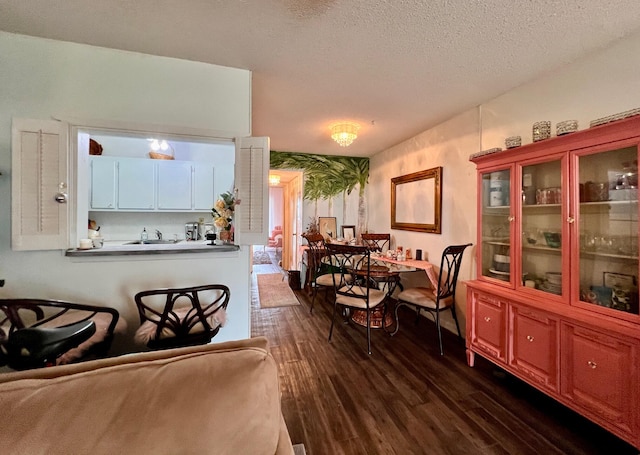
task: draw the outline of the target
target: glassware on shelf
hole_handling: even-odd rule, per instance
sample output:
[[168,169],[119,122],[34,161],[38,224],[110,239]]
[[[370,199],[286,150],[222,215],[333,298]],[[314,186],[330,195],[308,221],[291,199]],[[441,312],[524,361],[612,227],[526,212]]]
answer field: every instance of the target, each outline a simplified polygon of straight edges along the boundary
[[[580,300],[589,304],[621,312],[638,314],[638,212],[637,189],[631,187],[637,180],[637,147],[628,147],[580,156],[578,170],[579,182],[584,188],[584,196],[581,201],[579,213],[580,251],[577,267],[580,285]],[[634,164],[636,168],[636,176],[634,177]]]

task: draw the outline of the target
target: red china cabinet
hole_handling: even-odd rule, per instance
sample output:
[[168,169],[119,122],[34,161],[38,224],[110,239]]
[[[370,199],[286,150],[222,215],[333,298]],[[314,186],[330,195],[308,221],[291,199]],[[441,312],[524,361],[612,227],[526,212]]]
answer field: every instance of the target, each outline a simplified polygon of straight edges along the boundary
[[477,154],[471,157],[478,170],[478,218],[477,279],[467,282],[467,317],[466,336],[468,364],[473,367],[475,355],[480,355],[640,448],[640,314],[638,302],[639,251],[638,238],[638,152],[640,148],[640,116],[630,118],[503,151]]

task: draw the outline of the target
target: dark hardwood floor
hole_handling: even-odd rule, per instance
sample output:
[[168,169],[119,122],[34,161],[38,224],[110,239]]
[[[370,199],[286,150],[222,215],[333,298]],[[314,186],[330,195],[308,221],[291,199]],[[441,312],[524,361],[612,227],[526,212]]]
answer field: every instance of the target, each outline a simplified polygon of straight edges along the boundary
[[[283,412],[293,443],[304,443],[309,455],[346,454],[638,454],[638,450],[478,356],[474,368],[467,367],[463,340],[445,330],[443,336],[445,355],[439,356],[435,327],[432,321],[424,319],[415,327],[413,315],[408,310],[400,313],[402,328],[394,338],[379,330],[374,331],[372,338],[373,355],[366,355],[366,330],[351,323],[337,322],[331,343],[327,342],[332,308],[318,296],[313,314],[309,314],[310,300],[303,291],[296,292],[303,305],[260,310],[254,272],[252,296],[252,336],[266,336],[280,370]],[[269,272],[269,266],[255,266],[256,273]]]

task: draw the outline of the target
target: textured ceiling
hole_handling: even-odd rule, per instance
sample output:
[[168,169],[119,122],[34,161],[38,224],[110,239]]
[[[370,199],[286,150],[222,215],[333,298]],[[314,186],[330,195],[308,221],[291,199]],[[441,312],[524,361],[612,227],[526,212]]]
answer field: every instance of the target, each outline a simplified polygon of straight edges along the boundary
[[[636,0],[447,0],[134,0],[0,0],[0,30],[106,47],[219,64],[253,71],[253,135],[270,135],[272,150],[369,156],[409,138],[454,115],[604,47],[640,28],[640,3]],[[347,149],[338,146],[329,138],[329,125],[345,118],[362,124],[359,138]]]

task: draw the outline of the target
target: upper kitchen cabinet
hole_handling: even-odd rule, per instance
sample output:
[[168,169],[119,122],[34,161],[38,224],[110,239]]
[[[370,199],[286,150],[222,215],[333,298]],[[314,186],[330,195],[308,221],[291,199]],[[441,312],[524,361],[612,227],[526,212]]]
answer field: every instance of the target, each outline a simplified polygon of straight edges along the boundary
[[[214,183],[217,176],[217,168],[212,164],[173,160],[158,160],[93,156],[90,165],[90,210],[97,211],[123,210],[128,211],[210,211],[216,196]],[[233,178],[229,181],[228,174],[233,172],[233,166],[230,171],[223,172],[220,180],[224,182],[224,176],[230,189],[233,183]]]
[[[91,133],[91,138],[102,148],[101,155],[89,156],[88,190],[89,196],[88,211],[152,211],[175,212],[190,211],[209,212],[218,196],[224,192],[233,190],[235,157],[234,145],[231,141],[170,139],[153,139],[139,133],[121,131]],[[170,150],[173,159],[150,159],[149,152],[160,144]]]
[[192,163],[184,161],[178,161],[168,160],[168,161],[157,161],[157,175],[158,179],[157,188],[157,208],[160,210],[190,210],[192,207],[192,174],[193,170]]
[[152,160],[136,159],[118,159],[118,209],[151,210],[155,208],[154,197],[156,192],[155,177],[155,164]]
[[118,160],[113,157],[105,157],[98,159],[92,159],[90,165],[90,179],[91,183],[90,192],[90,205],[92,209],[107,209],[114,210],[117,206],[116,196],[117,182],[117,170]]

